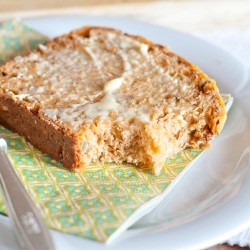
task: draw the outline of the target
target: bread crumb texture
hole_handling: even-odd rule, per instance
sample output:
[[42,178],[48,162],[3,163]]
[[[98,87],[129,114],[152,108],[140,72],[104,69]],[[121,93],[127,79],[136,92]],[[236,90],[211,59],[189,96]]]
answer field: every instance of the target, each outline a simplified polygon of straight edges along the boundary
[[5,64],[0,67],[0,123],[24,136],[36,147],[56,160],[62,162],[65,167],[76,170],[86,167],[90,162],[126,162],[135,164],[139,167],[152,170],[154,174],[159,174],[167,157],[172,157],[177,153],[187,148],[200,149],[209,148],[212,139],[219,134],[226,120],[226,110],[215,82],[206,75],[198,68],[183,58],[160,45],[154,44],[142,37],[124,34],[120,31],[108,28],[90,27],[84,27],[39,46],[39,50],[31,52],[28,56],[20,57]]

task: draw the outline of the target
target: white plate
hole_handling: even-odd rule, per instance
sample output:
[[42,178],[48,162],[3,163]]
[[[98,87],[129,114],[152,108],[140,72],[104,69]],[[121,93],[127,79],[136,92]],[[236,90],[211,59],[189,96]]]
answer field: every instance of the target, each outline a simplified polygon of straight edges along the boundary
[[[173,51],[180,54],[197,65],[211,77],[215,79],[222,93],[230,93],[234,96],[235,100],[225,127],[220,137],[214,141],[211,149],[203,154],[198,161],[180,181],[177,185],[158,207],[139,221],[130,229],[125,232],[118,242],[108,246],[93,241],[53,231],[52,234],[58,250],[75,249],[86,249],[90,248],[94,250],[113,249],[125,250],[130,249],[158,250],[163,249],[197,249],[206,248],[223,241],[250,226],[250,198],[249,194],[250,184],[249,158],[250,132],[250,110],[246,109],[250,106],[250,81],[249,70],[230,55],[224,51],[204,41],[187,34],[163,27],[137,21],[115,18],[101,17],[66,16],[62,17],[55,17],[31,19],[27,22],[34,28],[50,37],[53,37],[85,25],[111,26],[129,33],[142,35],[157,43],[169,45]],[[0,249],[19,249],[10,230],[8,218],[0,216]]]

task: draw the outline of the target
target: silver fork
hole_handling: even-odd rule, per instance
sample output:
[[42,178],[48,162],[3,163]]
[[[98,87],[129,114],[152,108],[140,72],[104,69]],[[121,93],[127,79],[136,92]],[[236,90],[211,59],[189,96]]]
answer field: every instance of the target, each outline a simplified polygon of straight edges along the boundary
[[44,221],[38,209],[31,199],[26,190],[19,179],[8,158],[7,153],[7,144],[0,134],[0,186],[7,210],[9,216],[12,222],[16,236],[22,248],[26,250],[53,250],[55,249],[49,230]]

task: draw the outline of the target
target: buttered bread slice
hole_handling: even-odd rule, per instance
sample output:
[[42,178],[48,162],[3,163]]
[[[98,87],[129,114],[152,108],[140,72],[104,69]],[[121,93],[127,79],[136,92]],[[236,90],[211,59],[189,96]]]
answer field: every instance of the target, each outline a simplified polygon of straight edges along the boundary
[[173,53],[166,47],[152,43],[144,38],[125,34],[118,30],[96,27],[85,27],[59,37],[40,46],[38,50],[31,52],[27,57],[19,57],[0,67],[0,123],[23,136],[36,147],[56,160],[61,162],[66,168],[75,170],[83,168],[91,162],[120,162],[125,161],[143,168],[151,169],[154,174],[158,174],[163,166],[166,157],[171,157],[182,150],[188,148],[201,149],[208,148],[214,136],[219,134],[226,120],[226,110],[214,80],[211,79],[198,68],[183,58]]

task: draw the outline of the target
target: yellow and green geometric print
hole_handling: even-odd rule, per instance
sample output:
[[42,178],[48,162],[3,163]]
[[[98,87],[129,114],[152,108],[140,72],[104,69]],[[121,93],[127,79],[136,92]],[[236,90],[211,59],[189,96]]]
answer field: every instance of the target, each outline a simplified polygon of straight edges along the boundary
[[15,19],[11,19],[0,25],[0,65],[12,59],[17,56],[26,54],[33,49],[37,48],[37,44],[44,44],[48,38],[34,30],[30,27],[22,22]]
[[[71,172],[63,168],[61,164],[53,160],[48,156],[43,154],[29,143],[22,137],[17,134],[12,132],[0,125],[0,133],[7,142],[8,146],[8,154],[16,172],[29,193],[34,202],[38,205],[49,227],[61,231],[104,242],[108,239],[110,235],[120,227],[140,206],[159,195],[170,186],[169,185],[190,162],[200,154],[200,151],[190,150],[177,155],[171,159],[167,159],[163,168],[159,176],[152,175],[150,171],[141,170],[129,164],[116,164],[112,163],[98,164],[90,164],[86,169],[79,173]],[[0,201],[0,211],[5,214],[6,212],[3,201],[1,196]]]

